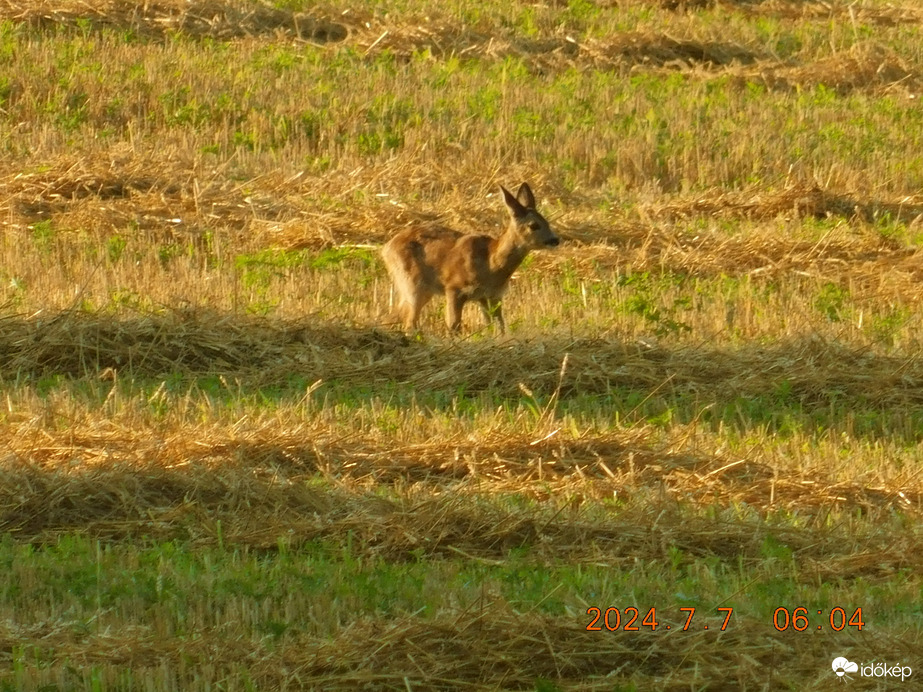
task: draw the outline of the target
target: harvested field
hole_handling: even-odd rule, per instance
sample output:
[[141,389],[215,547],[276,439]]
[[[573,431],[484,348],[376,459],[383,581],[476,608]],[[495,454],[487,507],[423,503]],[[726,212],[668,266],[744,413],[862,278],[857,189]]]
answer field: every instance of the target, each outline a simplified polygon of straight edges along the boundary
[[[831,664],[840,655],[860,665],[843,676],[857,689],[911,688],[923,669],[923,482],[922,157],[923,13],[911,2],[688,1],[445,3],[200,1],[0,2],[0,531],[0,690],[505,689],[568,690],[827,690],[841,683]],[[419,334],[398,332],[391,314],[392,292],[377,250],[390,236],[416,225],[497,234],[507,215],[498,188],[529,182],[562,247],[531,254],[514,277],[503,305],[509,330],[501,337],[466,312],[461,337],[447,336],[439,300],[425,310]],[[870,679],[863,668],[877,662],[900,669],[905,681]]]

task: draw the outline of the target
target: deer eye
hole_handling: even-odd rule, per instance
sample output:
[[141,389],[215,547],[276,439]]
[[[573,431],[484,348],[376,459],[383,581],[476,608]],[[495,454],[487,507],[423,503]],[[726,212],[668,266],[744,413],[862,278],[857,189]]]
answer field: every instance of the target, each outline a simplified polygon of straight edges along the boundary
[[529,224],[529,228],[533,231],[537,231],[540,230],[541,226],[538,222],[533,222]]

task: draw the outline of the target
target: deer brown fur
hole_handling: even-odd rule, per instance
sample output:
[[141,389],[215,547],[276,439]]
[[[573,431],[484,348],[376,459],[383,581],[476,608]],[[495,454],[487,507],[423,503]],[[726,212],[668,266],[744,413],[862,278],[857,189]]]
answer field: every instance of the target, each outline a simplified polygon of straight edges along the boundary
[[505,329],[501,306],[501,300],[512,275],[532,249],[558,246],[560,240],[551,229],[547,221],[535,208],[535,198],[529,186],[523,182],[515,197],[501,186],[503,197],[510,214],[510,224],[500,237],[476,234],[465,234],[449,229],[408,229],[398,234],[383,246],[382,256],[393,283],[398,299],[397,309],[407,330],[416,329],[421,309],[437,294],[444,294],[447,302],[446,321],[451,332],[459,332],[463,306],[470,301],[478,301],[488,324],[495,318],[502,333]]

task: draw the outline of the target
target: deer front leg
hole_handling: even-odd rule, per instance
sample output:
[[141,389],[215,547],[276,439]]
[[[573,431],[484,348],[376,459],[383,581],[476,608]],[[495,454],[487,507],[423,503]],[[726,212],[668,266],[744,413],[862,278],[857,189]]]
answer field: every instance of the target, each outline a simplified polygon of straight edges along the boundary
[[446,322],[448,327],[451,332],[456,333],[460,331],[462,312],[463,307],[467,300],[458,290],[446,289],[446,299],[447,303],[446,310]]
[[505,325],[502,313],[501,301],[497,299],[484,298],[479,300],[480,305],[485,318],[485,321],[488,326],[492,324],[494,319],[496,319],[498,329],[501,334],[505,333]]

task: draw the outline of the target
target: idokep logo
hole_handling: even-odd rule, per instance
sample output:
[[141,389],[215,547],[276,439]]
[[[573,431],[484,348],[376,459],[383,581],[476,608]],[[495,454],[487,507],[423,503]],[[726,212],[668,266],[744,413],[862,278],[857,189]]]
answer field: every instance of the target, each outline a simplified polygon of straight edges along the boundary
[[843,678],[848,673],[856,673],[859,669],[858,664],[850,661],[843,657],[836,657],[832,663],[832,667],[835,673],[838,677]]
[[859,673],[861,677],[899,679],[903,682],[913,674],[910,666],[905,666],[901,664],[891,665],[881,662],[860,665],[843,657],[836,657],[832,663],[832,669],[839,678],[845,682],[847,678],[847,673]]

